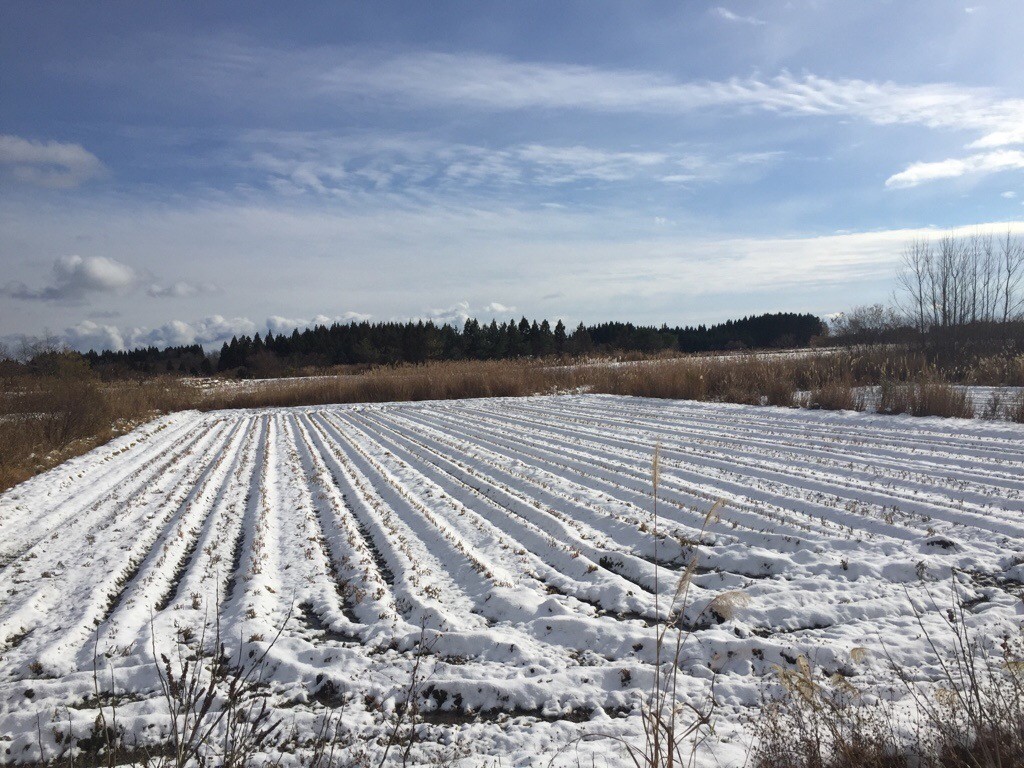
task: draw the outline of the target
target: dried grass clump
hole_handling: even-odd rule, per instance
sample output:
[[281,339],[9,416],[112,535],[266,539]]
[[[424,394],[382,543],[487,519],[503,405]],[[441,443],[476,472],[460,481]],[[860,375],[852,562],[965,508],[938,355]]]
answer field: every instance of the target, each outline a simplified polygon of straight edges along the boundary
[[864,393],[847,384],[837,382],[835,383],[827,383],[820,387],[811,391],[808,400],[808,407],[826,410],[837,410],[864,411],[866,407],[866,402]]
[[101,382],[79,361],[69,356],[58,360],[45,375],[16,377],[0,382],[0,464],[0,492],[74,456],[78,455],[159,414],[189,407],[192,395],[180,381],[168,378],[110,383]]
[[341,403],[413,401],[532,395],[555,391],[563,387],[569,378],[565,370],[548,367],[537,361],[462,361],[375,368],[358,374],[295,380],[269,380],[244,388],[223,387],[200,395],[199,407],[204,409],[276,407]]
[[915,385],[915,399],[911,414],[917,416],[935,416],[965,418],[973,418],[975,414],[973,403],[966,390],[944,382],[936,381],[923,381]]
[[[908,671],[892,664],[890,680],[873,689],[857,688],[850,677],[818,675],[802,655],[793,669],[777,669],[777,693],[765,697],[757,744],[752,755],[752,768],[1005,768],[1024,765],[1024,662],[1021,654],[1024,637],[992,638],[966,630],[964,598],[957,594],[945,624],[947,637],[938,639],[917,616],[919,627],[943,677],[938,686],[922,687]],[[855,664],[863,660],[863,649],[854,649],[850,657]],[[894,703],[903,694],[902,707]]]
[[966,389],[945,382],[932,379],[925,379],[907,384],[884,381],[880,390],[878,409],[880,413],[893,414],[909,414],[915,416],[934,416],[972,419],[976,415],[973,403]]
[[738,610],[750,604],[750,596],[744,592],[735,590],[725,592],[715,596],[708,604],[704,610],[708,613],[712,614],[721,622],[729,621],[734,618]]
[[1024,423],[1024,390],[1021,390],[1006,406],[1006,418],[1011,421],[1018,423]]

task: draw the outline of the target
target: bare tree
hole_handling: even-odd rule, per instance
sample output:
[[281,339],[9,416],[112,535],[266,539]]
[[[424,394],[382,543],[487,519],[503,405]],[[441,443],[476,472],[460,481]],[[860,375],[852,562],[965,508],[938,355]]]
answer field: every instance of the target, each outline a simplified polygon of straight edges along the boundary
[[1005,323],[1017,318],[1024,303],[1024,296],[1019,292],[1021,281],[1024,276],[1024,244],[1008,230],[1005,237],[1001,242],[1001,261],[1003,278],[1001,296],[1002,302],[1002,319]]
[[908,244],[903,251],[901,268],[897,275],[897,306],[912,319],[920,332],[924,332],[931,328],[953,328],[977,322],[1008,322],[1019,319],[1024,305],[1024,243],[1009,230],[997,247],[991,235],[977,232],[969,236],[962,236],[952,231],[943,235],[934,246],[928,240],[918,239]]
[[932,251],[930,242],[926,239],[914,239],[904,250],[902,257],[902,268],[897,275],[898,286],[906,296],[906,302],[901,304],[901,309],[914,318],[919,331],[924,332],[931,321],[933,308],[930,303],[931,291],[931,273]]
[[897,329],[903,325],[904,320],[896,310],[891,307],[881,304],[857,306],[833,319],[831,325],[831,333],[836,336],[844,336],[855,337],[868,341],[878,341],[889,331]]
[[999,283],[999,261],[996,255],[993,238],[991,234],[980,235],[981,251],[980,292],[981,298],[980,315],[979,319],[989,321],[995,317],[998,296],[997,295]]

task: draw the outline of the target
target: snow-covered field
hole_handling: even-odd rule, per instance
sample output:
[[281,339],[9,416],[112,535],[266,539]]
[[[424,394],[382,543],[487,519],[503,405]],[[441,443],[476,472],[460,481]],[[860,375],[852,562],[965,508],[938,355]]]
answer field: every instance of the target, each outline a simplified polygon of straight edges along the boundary
[[[883,676],[887,655],[925,681],[938,678],[910,600],[939,636],[955,568],[970,598],[969,622],[988,632],[1020,626],[1024,552],[1024,428],[1020,425],[582,395],[509,399],[176,414],[158,420],[0,495],[0,761],[37,758],[39,737],[49,757],[61,752],[54,731],[85,737],[93,724],[94,668],[102,689],[115,688],[118,723],[141,740],[156,738],[164,724],[151,648],[168,649],[180,629],[218,620],[228,648],[265,649],[281,630],[269,653],[270,702],[288,728],[309,734],[325,710],[345,705],[343,722],[357,738],[352,750],[372,750],[387,731],[394,702],[409,685],[416,640],[424,636],[428,650],[417,692],[423,703],[423,759],[444,753],[501,756],[501,765],[545,764],[561,748],[570,762],[593,748],[611,765],[617,760],[613,741],[573,742],[581,734],[637,737],[637,704],[653,677],[656,555],[663,608],[685,564],[695,555],[699,565],[687,617],[694,630],[684,650],[682,699],[706,702],[712,683],[719,704],[716,753],[722,764],[741,761],[745,732],[766,676],[805,655],[819,670],[869,681]],[[659,544],[652,534],[651,457],[660,445]],[[731,612],[707,609],[716,596],[734,592]],[[701,533],[708,509],[720,498],[726,503]]]

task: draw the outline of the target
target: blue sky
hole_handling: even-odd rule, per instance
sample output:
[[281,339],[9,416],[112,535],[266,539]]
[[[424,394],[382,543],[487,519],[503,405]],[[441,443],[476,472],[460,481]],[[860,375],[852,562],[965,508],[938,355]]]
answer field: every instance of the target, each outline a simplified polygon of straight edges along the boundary
[[913,236],[945,228],[1017,229],[1024,212],[1024,18],[1018,0],[925,1],[737,0],[730,3],[525,2],[513,3],[0,3],[0,338],[51,331],[81,348],[198,342],[213,345],[232,333],[277,330],[335,319],[561,317],[568,321],[707,322],[770,310],[829,312],[888,298],[901,248]]

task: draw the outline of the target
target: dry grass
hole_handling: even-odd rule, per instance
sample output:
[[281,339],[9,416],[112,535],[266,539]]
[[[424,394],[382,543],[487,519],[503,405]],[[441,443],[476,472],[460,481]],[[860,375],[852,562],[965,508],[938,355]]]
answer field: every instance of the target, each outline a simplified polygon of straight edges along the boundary
[[83,453],[159,414],[190,407],[190,391],[176,379],[156,379],[105,384],[73,365],[41,376],[23,376],[3,381],[0,410],[0,492],[72,457]]
[[[158,413],[191,408],[206,410],[348,403],[434,400],[529,395],[567,391],[759,405],[798,406],[863,411],[865,403],[857,388],[881,385],[880,412],[969,418],[974,415],[970,398],[947,382],[974,384],[1024,384],[1024,357],[984,358],[963,369],[939,372],[921,353],[882,347],[871,348],[798,354],[661,357],[632,362],[592,361],[582,365],[566,365],[554,360],[463,361],[348,370],[338,375],[246,382],[228,381],[206,390],[172,378],[102,383],[72,358],[60,359],[43,374],[16,376],[5,381],[0,408],[0,491],[93,447]],[[1007,418],[1024,423],[1024,398],[1007,405]]]
[[964,418],[973,418],[975,414],[974,405],[967,391],[962,388],[935,379],[924,379],[916,382],[905,383],[883,382],[880,391],[878,407],[879,412],[890,414],[909,414],[915,416],[934,416]]
[[[991,637],[967,630],[965,599],[956,590],[942,637],[927,629],[918,614],[919,628],[934,661],[943,674],[937,687],[921,687],[911,672],[891,662],[891,678],[869,689],[856,686],[856,680],[838,674],[827,677],[815,671],[804,657],[798,658],[795,668],[778,670],[779,691],[766,694],[759,730],[759,740],[752,756],[752,768],[1005,768],[1024,765],[1024,668],[1021,637]],[[903,693],[909,705],[902,708],[893,702]]]
[[257,386],[235,389],[224,387],[202,394],[196,405],[204,409],[269,407],[342,403],[412,401],[517,396],[556,391],[565,387],[569,380],[565,372],[536,361],[482,361],[478,362],[445,362],[377,368],[360,374],[302,380],[264,381]]
[[1024,391],[1021,391],[1011,400],[1006,409],[1006,416],[1008,420],[1018,423],[1024,423]]
[[864,411],[866,407],[866,401],[863,391],[859,391],[847,383],[836,382],[834,383],[827,383],[811,391],[806,401],[806,407],[827,410],[839,410]]

